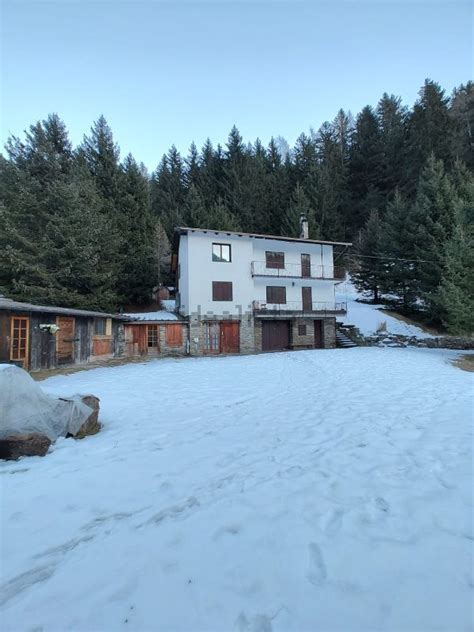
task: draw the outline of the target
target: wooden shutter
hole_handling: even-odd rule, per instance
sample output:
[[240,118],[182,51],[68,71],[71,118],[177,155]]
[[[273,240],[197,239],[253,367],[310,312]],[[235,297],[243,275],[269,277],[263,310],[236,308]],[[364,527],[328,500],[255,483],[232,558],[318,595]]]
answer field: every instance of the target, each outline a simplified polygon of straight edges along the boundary
[[266,267],[276,269],[283,269],[285,266],[284,252],[280,252],[266,251]]
[[267,303],[286,304],[286,287],[282,286],[267,286],[266,291],[266,299]]
[[213,301],[232,301],[233,293],[232,282],[225,282],[213,281],[212,286],[212,291]]
[[167,346],[172,347],[177,347],[182,346],[182,339],[183,341],[182,333],[182,329],[183,329],[181,324],[173,324],[171,325],[169,324],[165,326],[166,332],[166,342]]

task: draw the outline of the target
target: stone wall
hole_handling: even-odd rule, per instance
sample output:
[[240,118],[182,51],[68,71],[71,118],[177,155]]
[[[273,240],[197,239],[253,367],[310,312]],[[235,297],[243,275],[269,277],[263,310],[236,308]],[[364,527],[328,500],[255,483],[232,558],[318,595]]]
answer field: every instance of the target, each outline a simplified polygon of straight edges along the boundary
[[336,348],[336,318],[324,318],[323,321],[323,332],[324,348]]
[[[224,321],[226,322],[233,321],[240,323],[240,337],[239,341],[241,354],[247,354],[254,353],[256,349],[256,340],[253,317],[250,313],[239,316],[225,315],[220,317],[208,318],[204,319],[198,314],[193,314],[190,318],[189,323],[190,345],[190,355],[196,356],[207,355],[215,355],[211,352],[207,352],[204,348],[204,341],[205,337],[204,330],[205,324],[212,322],[218,323]],[[260,341],[261,339],[261,328],[260,330]]]

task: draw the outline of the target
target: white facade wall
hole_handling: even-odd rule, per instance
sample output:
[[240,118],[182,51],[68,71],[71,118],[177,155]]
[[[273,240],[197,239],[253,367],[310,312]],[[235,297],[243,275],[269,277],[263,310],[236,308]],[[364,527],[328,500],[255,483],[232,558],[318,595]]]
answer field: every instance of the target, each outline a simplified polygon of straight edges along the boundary
[[[287,278],[275,275],[291,274],[296,276],[300,274],[301,253],[310,254],[312,269],[324,270],[325,276],[331,277],[333,273],[333,249],[331,245],[284,241],[243,236],[229,235],[224,232],[190,232],[181,236],[178,257],[180,275],[178,281],[180,300],[180,313],[184,316],[197,313],[202,316],[211,315],[230,315],[237,316],[251,311],[253,301],[266,302],[266,286],[286,286],[286,302],[302,303],[302,287],[312,287],[312,302],[334,303],[335,294],[335,281],[304,278]],[[233,285],[233,301],[217,302],[212,300],[212,281],[230,281]],[[212,262],[212,243],[231,244],[232,262]],[[265,269],[266,251],[283,252],[285,256],[285,270]],[[256,262],[254,267],[273,276],[252,276],[252,262]]]

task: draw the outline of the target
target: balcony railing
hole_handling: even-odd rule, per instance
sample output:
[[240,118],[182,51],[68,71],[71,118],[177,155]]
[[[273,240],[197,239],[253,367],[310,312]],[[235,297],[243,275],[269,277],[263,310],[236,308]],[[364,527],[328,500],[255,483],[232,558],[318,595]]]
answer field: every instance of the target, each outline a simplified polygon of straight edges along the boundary
[[316,314],[334,315],[339,314],[345,314],[347,311],[347,302],[311,302],[313,303],[293,302],[281,303],[277,304],[273,303],[267,303],[260,301],[253,301],[253,310],[255,314],[262,315],[296,315],[307,314],[311,315]]
[[286,263],[284,267],[280,268],[274,267],[267,267],[266,261],[251,261],[251,273],[253,277],[258,276],[284,278],[299,278],[337,280],[341,280],[345,278],[346,270],[342,267],[338,267],[331,265],[308,265],[297,263]]

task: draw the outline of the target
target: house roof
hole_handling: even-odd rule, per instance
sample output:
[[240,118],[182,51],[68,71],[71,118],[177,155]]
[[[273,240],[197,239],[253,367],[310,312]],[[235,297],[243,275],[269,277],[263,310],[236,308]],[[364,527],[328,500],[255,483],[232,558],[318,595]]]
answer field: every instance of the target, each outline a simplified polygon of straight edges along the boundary
[[340,246],[348,247],[353,245],[349,242],[341,242],[318,240],[295,238],[278,235],[270,235],[255,233],[250,233],[235,231],[231,231],[208,229],[185,227],[177,227],[175,230],[175,246],[179,241],[180,235],[184,235],[190,233],[212,233],[217,235],[221,234],[225,235],[258,239],[267,239],[291,242],[296,242],[318,244]]
[[36,312],[60,314],[74,316],[105,317],[109,318],[122,319],[121,317],[115,314],[70,308],[37,305],[35,304],[17,301],[3,297],[0,297],[0,310]]

